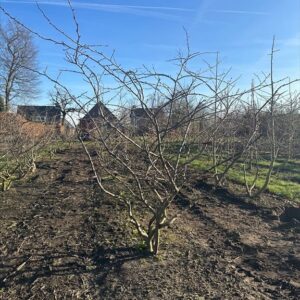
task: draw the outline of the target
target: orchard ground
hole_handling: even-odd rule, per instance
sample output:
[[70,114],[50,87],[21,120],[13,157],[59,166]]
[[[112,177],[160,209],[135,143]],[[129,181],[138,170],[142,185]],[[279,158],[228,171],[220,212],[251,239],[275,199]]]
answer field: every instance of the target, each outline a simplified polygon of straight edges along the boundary
[[[203,299],[300,299],[300,222],[294,218],[286,219],[280,218],[286,208],[295,204],[286,198],[266,193],[260,201],[249,201],[230,192],[238,187],[231,183],[228,189],[214,189],[207,183],[194,177],[193,188],[183,192],[172,205],[171,210],[182,214],[170,229],[163,232],[160,254],[156,257],[149,256],[127,217],[124,207],[101,193],[97,187],[87,159],[79,145],[75,144],[58,151],[53,159],[43,158],[37,164],[37,172],[31,177],[14,184],[10,190],[0,194],[0,299]],[[196,203],[189,208],[191,199]]]

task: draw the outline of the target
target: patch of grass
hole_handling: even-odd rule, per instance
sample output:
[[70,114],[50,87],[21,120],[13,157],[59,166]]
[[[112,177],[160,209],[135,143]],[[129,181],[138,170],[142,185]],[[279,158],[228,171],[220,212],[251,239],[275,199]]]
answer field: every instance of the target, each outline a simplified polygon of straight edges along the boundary
[[[296,182],[289,180],[289,178],[293,178],[294,181],[300,181],[300,166],[295,165],[294,162],[287,164],[289,172],[280,172],[280,167],[283,166],[284,162],[275,162],[275,170],[276,172],[276,167],[279,168],[277,174],[272,176],[267,190],[272,193],[295,201],[300,202],[300,184]],[[244,185],[244,175],[243,166],[241,163],[237,163],[233,168],[228,171],[227,175],[227,179],[239,184]],[[267,167],[269,163],[268,161],[261,161],[258,163],[262,166],[267,166],[264,168],[260,168],[258,177],[256,183],[256,187],[260,188],[264,185],[265,177],[268,171]],[[189,165],[200,170],[205,170],[209,169],[212,165],[212,161],[204,157],[194,161]],[[249,184],[251,184],[255,177],[254,169],[252,172],[247,172],[246,177]],[[220,172],[224,171],[225,166],[219,166],[218,168]]]
[[[213,163],[212,160],[211,160],[206,157],[202,157],[204,158],[197,159],[191,162],[190,165],[191,166],[201,170],[206,170],[212,167]],[[181,158],[180,161],[182,164],[186,162],[189,158]]]
[[[273,176],[270,181],[267,190],[272,193],[295,201],[300,202],[300,184],[279,178],[277,176]],[[239,170],[235,168],[229,171],[227,177],[228,179],[240,184],[244,184],[244,175],[242,170],[243,169]],[[261,172],[257,179],[256,184],[256,188],[261,188],[264,184],[265,180],[265,176],[268,170],[263,171],[265,172]],[[249,184],[251,184],[255,178],[255,174],[246,174],[246,178]]]
[[[295,172],[300,174],[300,164],[296,163],[296,161],[276,161],[274,164],[274,169],[279,171],[280,172]],[[263,167],[268,168],[269,164],[270,164],[269,161],[263,160],[261,161],[260,161],[256,164],[260,167]]]
[[191,163],[191,166],[196,167],[202,170],[204,170],[208,169],[212,167],[213,163],[212,161],[207,159],[208,160],[196,160]]
[[274,178],[271,178],[271,181],[269,185],[268,190],[272,193],[282,196],[300,203],[300,184],[294,183],[295,182],[286,181]]
[[53,141],[53,143],[49,144],[38,150],[38,157],[41,159],[45,158],[49,158],[54,159],[56,151],[60,151],[69,149],[70,147],[70,143],[66,141],[56,140],[58,141]]

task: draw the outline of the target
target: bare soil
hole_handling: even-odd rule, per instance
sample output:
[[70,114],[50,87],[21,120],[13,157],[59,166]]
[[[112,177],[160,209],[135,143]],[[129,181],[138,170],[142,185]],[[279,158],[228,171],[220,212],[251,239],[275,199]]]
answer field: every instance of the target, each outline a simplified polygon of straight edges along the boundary
[[[268,205],[248,202],[244,199],[235,197],[225,190],[214,191],[205,183],[195,182],[195,187],[181,195],[170,209],[176,212],[180,211],[182,215],[170,230],[164,232],[160,256],[156,257],[148,256],[143,250],[138,238],[130,226],[123,208],[101,194],[96,187],[87,159],[79,148],[74,147],[57,154],[56,159],[37,163],[37,172],[29,181],[19,183],[6,193],[0,193],[0,299],[163,299],[300,299],[300,222],[293,218],[288,222],[281,222],[279,217],[287,203],[276,198],[272,198]],[[197,204],[189,208],[190,199],[196,199]]]

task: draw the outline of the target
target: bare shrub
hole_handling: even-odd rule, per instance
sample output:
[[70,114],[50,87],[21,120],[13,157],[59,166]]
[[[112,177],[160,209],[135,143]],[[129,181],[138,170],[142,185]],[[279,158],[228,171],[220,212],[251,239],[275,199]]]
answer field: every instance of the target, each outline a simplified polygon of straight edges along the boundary
[[55,128],[54,126],[47,126],[43,124],[30,122],[27,121],[20,116],[12,113],[0,113],[0,170],[1,188],[3,192],[7,190],[12,186],[13,181],[22,179],[36,170],[35,163],[39,153],[39,150],[45,146],[54,132]]

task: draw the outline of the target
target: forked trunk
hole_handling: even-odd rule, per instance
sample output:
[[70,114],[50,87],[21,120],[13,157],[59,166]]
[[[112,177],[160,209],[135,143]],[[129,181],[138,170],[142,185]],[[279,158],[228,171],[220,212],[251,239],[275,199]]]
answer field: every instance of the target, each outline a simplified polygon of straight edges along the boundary
[[160,239],[160,225],[159,221],[156,221],[155,227],[148,231],[147,247],[149,252],[154,255],[157,255],[159,251]]

